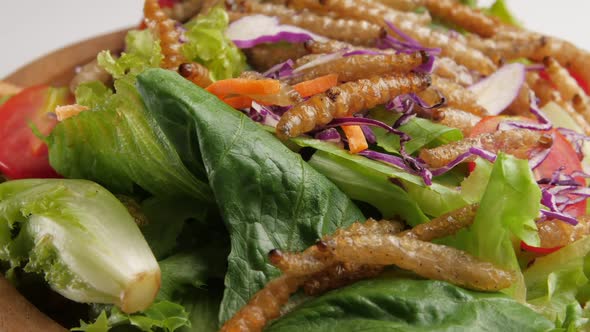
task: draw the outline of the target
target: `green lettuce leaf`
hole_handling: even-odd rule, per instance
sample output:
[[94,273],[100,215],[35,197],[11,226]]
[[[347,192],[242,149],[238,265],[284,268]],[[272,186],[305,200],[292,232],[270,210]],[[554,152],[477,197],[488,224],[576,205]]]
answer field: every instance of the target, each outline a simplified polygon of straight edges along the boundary
[[216,80],[225,79],[238,76],[245,70],[246,66],[245,57],[242,53],[224,33],[229,23],[229,18],[227,13],[222,7],[215,7],[209,11],[206,15],[200,15],[186,24],[187,30],[185,34],[188,40],[182,47],[182,52],[187,58],[200,63],[209,69],[210,73],[211,79]]
[[[344,165],[351,171],[355,171],[359,177],[356,181],[356,187],[351,186],[353,178],[347,177],[348,185],[340,184],[342,190],[355,199],[371,204],[380,209],[382,213],[387,214],[396,211],[412,225],[426,221],[423,215],[437,216],[451,211],[466,205],[467,203],[463,198],[460,191],[454,186],[446,186],[435,181],[431,186],[426,186],[421,177],[410,174],[398,168],[360,156],[351,154],[347,151],[333,144],[314,139],[300,137],[291,140],[296,144],[305,147],[310,147],[325,152],[313,157],[311,164],[320,167],[320,163],[313,161],[321,158],[323,162],[331,162],[336,168],[337,164]],[[372,183],[376,183],[375,194],[382,192],[390,185],[392,195],[402,198],[404,202],[411,203],[407,206],[391,206],[387,209],[383,204],[385,204],[384,197],[374,196],[369,187]],[[333,181],[344,181],[344,179],[339,179],[341,170],[329,167],[322,167],[321,172]],[[401,185],[407,192],[407,196],[399,191],[399,186],[390,183],[389,179],[398,180]],[[416,211],[416,204],[422,212]],[[361,196],[361,189],[366,193]]]
[[[530,169],[527,160],[521,160],[505,154],[499,154],[494,164],[477,213],[473,225],[443,242],[468,252],[482,259],[512,270],[519,273],[520,269],[511,238],[515,237],[533,246],[540,246],[540,241],[535,222],[540,210],[541,193]],[[509,292],[518,299],[524,300],[525,292],[524,283],[521,279]]]
[[138,187],[156,196],[168,197],[172,195],[193,198],[200,202],[212,202],[212,195],[204,175],[191,173],[186,167],[171,143],[166,139],[157,123],[147,113],[135,87],[130,79],[120,79],[115,82],[116,94],[110,96],[90,111],[86,111],[59,123],[48,138],[50,165],[64,177],[90,179],[103,185],[118,194],[132,194],[138,191]]
[[[438,124],[426,119],[414,118],[404,125],[399,127],[400,130],[408,134],[412,139],[406,143],[406,151],[411,154],[423,148],[429,148],[439,146],[463,139],[463,133],[458,128],[453,128]],[[390,134],[385,129],[379,128],[372,128],[377,140],[377,145],[389,152],[394,153],[398,153],[400,148],[400,143],[399,136]],[[394,123],[400,116],[398,113],[388,111],[382,108],[375,108],[370,113],[370,117],[390,125]]]
[[81,326],[77,328],[72,329],[72,331],[92,332],[106,332],[123,328],[128,331],[130,326],[137,328],[135,329],[130,329],[148,332],[154,332],[158,331],[169,332],[173,332],[178,330],[183,327],[190,327],[191,325],[188,317],[188,313],[182,305],[166,301],[160,301],[155,303],[143,312],[136,314],[129,315],[122,312],[114,306],[109,310],[101,312],[97,319],[92,323],[80,322]]
[[2,105],[9,100],[12,96],[11,95],[7,95],[5,96],[0,96],[0,106]]
[[590,237],[585,237],[555,252],[545,256],[537,258],[533,264],[523,272],[527,288],[527,302],[537,310],[553,320],[567,321],[567,310],[568,305],[573,305],[582,310],[577,299],[583,287],[587,286],[590,281],[585,270],[585,262],[586,258],[590,252]]
[[194,128],[198,142],[194,142],[199,148],[214,195],[231,238],[231,252],[228,259],[228,270],[225,280],[226,288],[219,315],[221,323],[226,321],[272,278],[279,275],[279,271],[268,262],[267,253],[275,247],[290,251],[299,251],[313,244],[319,238],[364,217],[353,203],[332,183],[316,171],[274,137],[244,115],[229,107],[214,96],[197,87],[175,73],[163,70],[151,69],[138,76],[138,86],[149,111],[157,121],[171,124],[168,128],[183,131],[187,128]]
[[521,26],[521,24],[512,13],[508,7],[505,0],[497,0],[488,8],[484,11],[489,15],[499,18],[502,22],[507,24],[512,25],[519,27]]
[[349,287],[330,292],[308,302],[271,324],[265,332],[302,332],[313,331],[332,332],[365,331],[519,331],[546,331],[554,326],[550,321],[523,305],[499,293],[485,293],[470,291],[440,281],[397,279],[377,279],[358,282]]
[[96,108],[100,106],[105,100],[113,94],[112,90],[105,85],[101,82],[97,81],[90,82],[86,82],[79,85],[76,89],[75,96],[77,104],[86,106],[90,108]]
[[160,46],[159,41],[154,38],[150,30],[135,30],[129,31],[126,37],[126,51],[122,53],[120,57],[116,58],[111,55],[110,51],[103,51],[98,54],[97,58],[99,65],[112,75],[114,79],[119,79],[128,76],[133,77],[148,68],[158,67],[163,59]]

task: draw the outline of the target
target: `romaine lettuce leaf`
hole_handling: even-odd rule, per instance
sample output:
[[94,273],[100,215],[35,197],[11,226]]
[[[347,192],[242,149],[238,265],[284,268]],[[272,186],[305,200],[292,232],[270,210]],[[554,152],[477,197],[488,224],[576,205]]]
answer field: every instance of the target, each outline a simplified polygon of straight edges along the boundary
[[469,291],[444,282],[427,280],[393,279],[375,279],[358,282],[354,285],[325,294],[304,304],[276,321],[266,328],[265,332],[306,332],[310,331],[335,332],[362,331],[505,331],[534,332],[548,330],[554,326],[550,321],[523,305],[499,293],[485,293]]
[[186,58],[200,63],[209,69],[211,78],[213,80],[225,79],[238,76],[245,70],[246,66],[245,57],[242,53],[224,33],[228,26],[229,20],[227,12],[222,7],[214,7],[207,14],[198,16],[186,24],[186,30],[185,35],[189,40],[182,46],[182,51]]
[[171,131],[182,131],[193,127],[197,140],[194,145],[198,146],[214,195],[231,238],[231,252],[228,259],[228,272],[225,279],[226,288],[219,315],[221,323],[226,321],[272,278],[280,272],[268,262],[267,253],[275,247],[290,251],[300,251],[313,244],[319,238],[353,222],[365,219],[358,209],[337,187],[302,160],[300,156],[289,150],[277,139],[243,114],[236,111],[215,97],[175,73],[157,69],[150,69],[138,76],[138,88],[150,113],[159,122],[167,122]]
[[157,122],[150,118],[131,79],[118,79],[115,84],[117,93],[109,96],[91,110],[86,111],[59,123],[48,138],[50,165],[63,176],[70,178],[84,178],[98,182],[118,194],[132,194],[138,191],[137,186],[153,195],[165,197],[174,196],[191,197],[200,202],[212,202],[212,196],[208,185],[197,168],[193,170],[196,174],[188,170],[172,145],[163,134]]

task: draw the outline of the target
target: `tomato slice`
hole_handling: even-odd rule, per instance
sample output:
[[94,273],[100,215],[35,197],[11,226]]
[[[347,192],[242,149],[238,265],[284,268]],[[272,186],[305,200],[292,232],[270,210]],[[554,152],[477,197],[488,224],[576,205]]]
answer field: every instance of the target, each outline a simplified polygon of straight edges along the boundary
[[521,249],[526,251],[538,254],[545,255],[555,252],[562,248],[561,246],[549,248],[538,247],[532,246],[527,245],[523,240],[520,245]]
[[49,166],[48,155],[48,149],[45,143],[35,135],[32,128],[42,135],[47,136],[58,122],[46,113],[54,110],[56,105],[69,103],[67,89],[58,89],[42,85],[26,89],[11,98],[0,107],[0,143],[0,172],[10,179],[33,178],[51,178],[60,176]]

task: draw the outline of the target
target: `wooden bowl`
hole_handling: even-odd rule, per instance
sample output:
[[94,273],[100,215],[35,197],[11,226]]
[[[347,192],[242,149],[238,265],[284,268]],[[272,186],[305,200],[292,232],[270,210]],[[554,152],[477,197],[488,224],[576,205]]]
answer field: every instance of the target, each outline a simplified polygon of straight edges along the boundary
[[[102,35],[82,41],[52,52],[35,60],[12,73],[2,80],[17,86],[24,87],[42,84],[49,84],[55,86],[68,86],[75,73],[76,67],[86,64],[95,58],[98,52],[105,50],[117,51],[124,48],[124,38],[129,28]],[[29,302],[0,274],[0,332],[13,332],[17,331],[36,332],[66,332],[68,331],[41,312]]]
[[17,70],[5,78],[3,80],[18,86],[25,87],[41,84],[50,84],[56,86],[67,86],[75,74],[75,67],[86,64],[95,58],[98,52],[105,50],[117,51],[123,49],[125,35],[129,29],[121,30],[91,38],[66,47],[52,52],[39,58]]

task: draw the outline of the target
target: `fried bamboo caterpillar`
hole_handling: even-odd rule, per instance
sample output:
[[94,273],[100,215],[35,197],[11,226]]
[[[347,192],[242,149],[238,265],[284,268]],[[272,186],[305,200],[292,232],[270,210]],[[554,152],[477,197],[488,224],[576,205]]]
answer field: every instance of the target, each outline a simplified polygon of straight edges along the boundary
[[421,276],[431,279],[446,281],[465,288],[486,291],[497,291],[509,287],[515,280],[514,273],[504,270],[491,263],[481,261],[463,251],[458,250],[454,248],[413,239],[409,237],[401,237],[393,235],[366,234],[344,238],[337,237],[327,241],[327,246],[338,260],[360,264],[395,265],[401,268],[412,271]]
[[378,25],[364,20],[344,19],[318,15],[308,11],[298,11],[282,6],[269,3],[262,3],[255,1],[245,1],[242,5],[246,12],[278,17],[279,21],[283,24],[295,25],[326,37],[359,45],[372,46],[376,43],[382,32],[382,28]]
[[161,9],[157,0],[146,0],[144,7],[145,24],[159,37],[161,50],[164,57],[160,67],[167,69],[177,70],[182,63],[187,62],[181,51],[180,33],[177,29],[176,26],[178,22],[172,19]]
[[331,74],[337,74],[339,82],[346,82],[355,81],[377,75],[383,75],[396,72],[402,73],[406,73],[428,61],[429,56],[425,52],[406,54],[361,55],[345,56],[298,72],[296,67],[293,73],[297,72],[290,81],[291,85],[304,81]]
[[514,156],[521,159],[528,159],[531,150],[538,148],[549,148],[552,143],[552,139],[550,135],[537,131],[522,129],[514,129],[516,130],[500,131],[497,132],[464,139],[460,141],[451,143],[435,148],[421,150],[420,156],[431,168],[439,168],[445,166],[462,154],[467,153],[471,147],[479,148],[494,153],[503,152]]
[[203,5],[203,0],[188,0],[174,3],[173,7],[162,8],[162,11],[171,18],[175,20],[180,22],[184,22],[198,14],[201,9]]
[[482,119],[481,117],[465,111],[453,108],[447,107],[434,110],[431,117],[433,121],[449,127],[460,129],[465,136],[469,136],[472,128]]
[[479,205],[480,204],[471,204],[440,216],[427,223],[420,224],[409,230],[400,233],[399,236],[412,238],[427,242],[452,235],[456,233],[460,230],[472,224],[475,218]]
[[351,284],[357,281],[370,278],[375,277],[382,273],[385,267],[384,265],[361,264],[347,263],[338,263],[312,276],[304,282],[303,287],[305,294],[312,296],[316,296],[333,289],[337,289]]
[[588,235],[590,230],[585,216],[578,219],[578,224],[574,226],[559,220],[546,220],[538,222],[537,226],[542,248],[552,248],[565,246],[578,240]]
[[572,101],[574,109],[583,116],[586,121],[590,123],[590,100],[583,89],[579,85],[575,79],[571,76],[567,69],[563,67],[554,59],[550,57],[546,57],[543,61],[547,73],[565,101]]
[[436,57],[433,72],[436,75],[440,77],[448,80],[465,87],[473,85],[478,77],[474,77],[474,75],[468,68],[464,66],[459,64],[452,59],[447,57]]
[[258,45],[252,48],[245,49],[244,52],[248,60],[248,63],[258,70],[263,72],[275,65],[281,63],[290,59],[294,60],[299,58],[308,54],[308,52],[300,42],[296,44],[291,44],[287,45],[279,44],[276,45],[272,44],[266,44]]
[[425,5],[425,0],[375,0],[378,2],[391,8],[402,11],[413,11]]
[[530,96],[531,90],[528,83],[524,82],[521,87],[518,94],[512,103],[506,108],[506,112],[510,114],[525,116],[530,116],[530,107],[531,103]]
[[202,88],[209,86],[212,82],[209,71],[206,67],[198,63],[193,62],[191,63],[184,63],[180,65],[178,71],[180,75],[192,82],[196,85]]
[[425,5],[430,12],[432,16],[440,18],[442,20],[463,28],[468,31],[479,35],[486,38],[491,37],[496,33],[497,23],[490,17],[481,12],[481,11],[460,3],[454,0],[426,0]]
[[383,76],[376,76],[369,79],[362,79],[357,81],[345,83],[341,85],[330,89],[324,93],[316,95],[304,102],[296,105],[282,116],[277,126],[277,136],[282,139],[286,139],[290,137],[295,137],[308,132],[319,126],[328,124],[334,117],[342,117],[386,103],[398,95],[421,91],[431,85],[431,79],[428,74],[418,73],[398,74]]
[[266,286],[255,294],[245,307],[242,308],[229,320],[221,327],[220,332],[254,332],[261,331],[266,326],[267,322],[280,316],[280,311],[283,305],[287,303],[291,294],[292,294],[302,285],[302,279],[295,277],[284,275],[270,281]]
[[432,87],[419,95],[431,103],[436,103],[440,98],[439,93],[445,97],[447,106],[464,110],[479,116],[483,116],[487,114],[487,110],[477,103],[477,97],[474,93],[460,85],[449,80],[435,75],[433,75],[432,82]]
[[418,14],[410,12],[404,12],[396,10],[381,3],[369,0],[289,0],[287,6],[300,10],[307,9],[324,15],[333,13],[340,17],[349,18],[368,21],[379,25],[383,25],[384,21],[396,22],[401,21],[408,21],[423,26],[429,24],[431,20],[428,14]]

